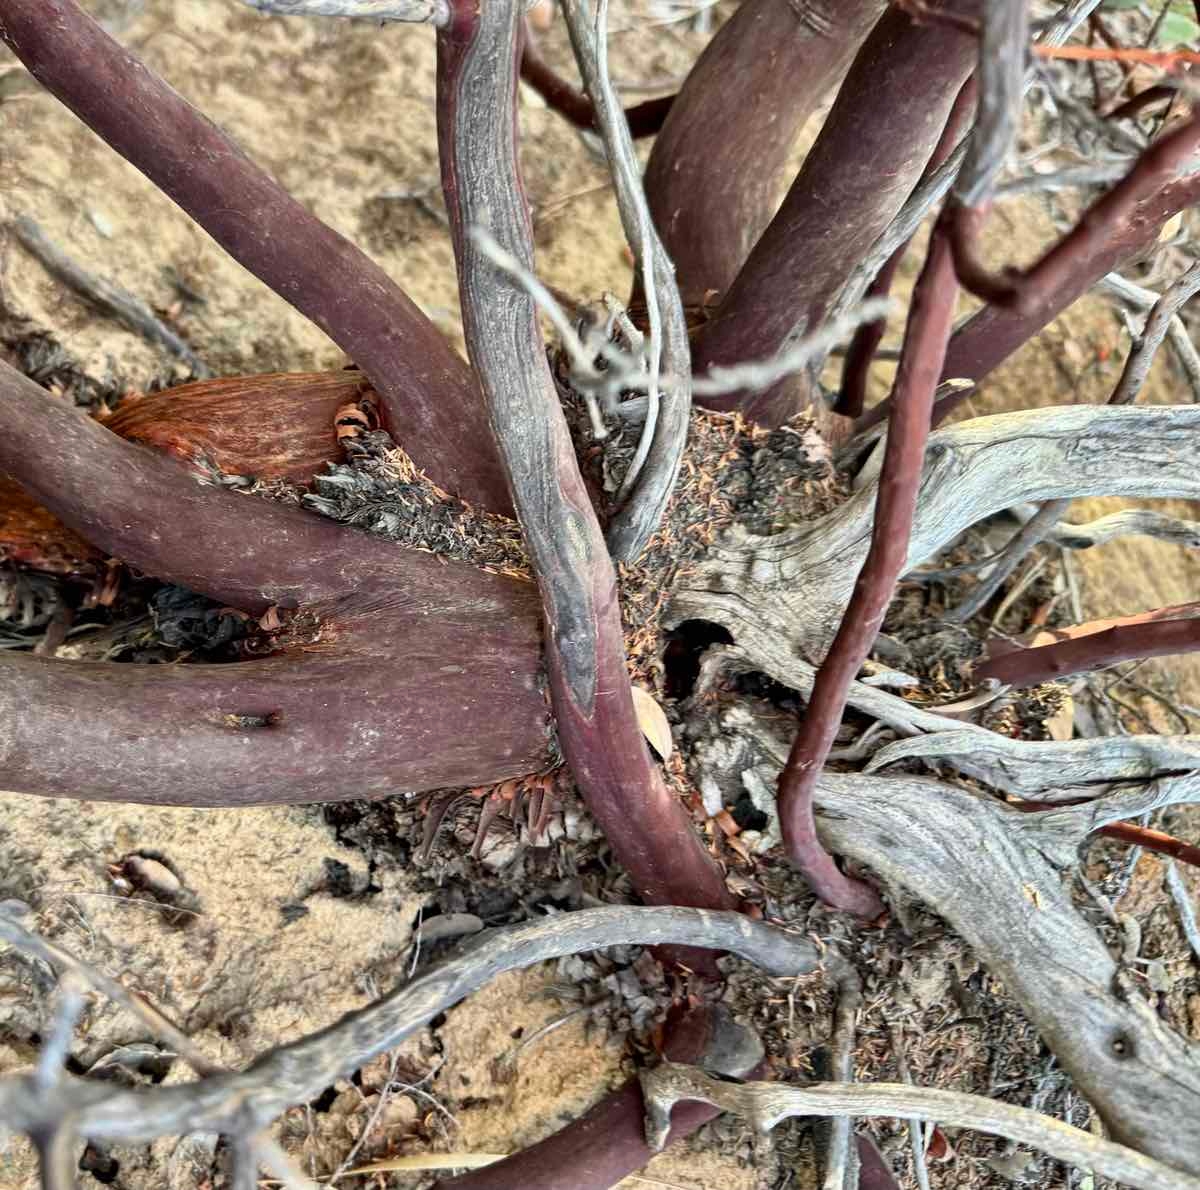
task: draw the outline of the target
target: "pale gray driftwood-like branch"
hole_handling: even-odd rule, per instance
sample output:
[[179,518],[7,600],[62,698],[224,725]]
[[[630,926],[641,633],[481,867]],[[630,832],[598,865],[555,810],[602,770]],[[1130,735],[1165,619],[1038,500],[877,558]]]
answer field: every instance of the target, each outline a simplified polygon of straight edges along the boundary
[[[1106,495],[1195,499],[1200,494],[1200,410],[1194,406],[1140,408],[1075,406],[1016,412],[975,419],[936,433],[929,441],[906,569],[936,554],[969,526],[1003,509],[1026,502]],[[675,596],[675,618],[703,618],[725,623],[717,608],[703,609],[722,593],[733,595],[746,609],[740,619],[753,618],[812,661],[822,656],[835,631],[868,548],[877,486],[872,480],[826,518],[766,538],[736,530],[716,544]],[[746,645],[732,624],[726,624],[738,644]]]
[[812,943],[736,913],[674,908],[607,907],[554,916],[478,936],[465,955],[442,964],[368,1007],[348,1015],[326,1029],[265,1055],[242,1072],[212,1074],[189,1084],[129,1090],[65,1075],[50,1091],[41,1091],[33,1074],[0,1078],[0,1127],[38,1135],[66,1117],[71,1119],[76,1134],[98,1140],[147,1141],[161,1135],[203,1132],[240,1136],[258,1132],[290,1105],[311,1098],[335,1080],[349,1074],[503,972],[572,953],[615,945],[672,945],[731,951],[781,977],[818,971],[822,958]]
[[[1194,401],[1200,401],[1200,356],[1181,317],[1177,313],[1172,319],[1167,333],[1172,347],[1187,378],[1192,391]],[[1161,294],[1136,284],[1118,273],[1110,273],[1100,282],[1103,287],[1139,309],[1148,311],[1159,299]]]
[[1064,801],[1103,793],[1106,786],[1128,781],[1146,781],[1200,770],[1200,735],[1178,736],[1120,736],[1058,741],[1017,740],[999,733],[975,730],[949,730],[936,734],[895,741],[878,749],[864,770],[870,774],[905,759],[945,762],[996,789],[1036,801]]
[[[1117,1141],[1181,1170],[1200,1171],[1200,1047],[1170,1030],[1073,903],[1061,871],[1076,861],[1079,846],[1093,830],[1116,817],[1141,814],[1149,807],[1197,799],[1199,782],[1193,775],[1136,785],[1086,804],[1025,814],[991,796],[923,778],[822,773],[817,792],[817,825],[825,846],[870,868],[885,888],[902,888],[948,921],[1019,1004]],[[728,707],[704,728],[697,724],[696,772],[729,788],[740,785],[742,772],[752,768],[768,781],[786,759],[788,744],[771,721],[756,718],[746,704]]]
[[945,1090],[890,1083],[820,1083],[801,1086],[770,1082],[732,1083],[717,1079],[695,1067],[666,1062],[639,1075],[647,1108],[647,1143],[660,1150],[670,1129],[670,1113],[678,1101],[701,1101],[742,1117],[758,1131],[766,1134],[784,1120],[799,1116],[846,1118],[883,1116],[933,1119],[948,1127],[973,1129],[1029,1146],[1063,1162],[1142,1190],[1187,1190],[1195,1185],[1194,1178],[1125,1146],[1110,1142],[1037,1111],[980,1096]]
[[1127,509],[1085,523],[1059,522],[1046,538],[1049,543],[1068,549],[1090,549],[1124,536],[1142,535],[1189,548],[1200,548],[1200,522],[1190,521],[1149,510]]
[[450,7],[447,0],[241,0],[245,5],[260,12],[277,15],[316,16],[367,19],[382,22],[426,23],[441,27],[450,20]]

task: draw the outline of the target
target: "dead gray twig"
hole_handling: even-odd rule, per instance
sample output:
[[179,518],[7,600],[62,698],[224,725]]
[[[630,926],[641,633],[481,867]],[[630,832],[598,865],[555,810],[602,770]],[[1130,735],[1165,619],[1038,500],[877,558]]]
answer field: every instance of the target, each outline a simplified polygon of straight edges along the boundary
[[153,345],[164,349],[187,365],[198,379],[212,376],[211,371],[182,338],[163,323],[142,301],[113,283],[89,273],[51,242],[41,227],[32,219],[24,215],[15,217],[10,226],[16,239],[50,274],[105,315],[118,321]]
[[[910,1145],[913,1157],[915,1179],[919,1190],[930,1190],[928,1167],[925,1156],[925,1145],[922,1133],[921,1121],[919,1117],[909,1117],[908,1126]],[[904,1049],[903,1027],[889,1023],[889,1033],[900,1079],[905,1085],[912,1086],[912,1081]]]
[[642,184],[641,170],[622,104],[612,86],[607,67],[607,0],[599,0],[593,22],[588,0],[571,0],[563,5],[569,33],[583,82],[595,109],[597,123],[605,148],[624,231],[639,268],[650,327],[646,381],[648,409],[638,446],[618,492],[619,506],[605,534],[614,559],[629,562],[639,555],[660,521],[674,486],[686,441],[691,403],[691,368],[687,325],[672,264],[653,225]]
[[[1200,356],[1181,317],[1177,314],[1171,320],[1168,337],[1191,387],[1194,401],[1200,402]],[[1138,285],[1117,273],[1110,273],[1101,282],[1102,286],[1141,310],[1149,310],[1159,299],[1161,294]]]
[[1195,955],[1200,963],[1200,928],[1192,905],[1189,891],[1180,875],[1174,859],[1167,859],[1166,864],[1166,883],[1178,909],[1184,934]]
[[[304,1101],[398,1043],[437,1014],[503,972],[570,953],[616,945],[676,945],[733,951],[778,976],[817,971],[821,956],[811,943],[733,912],[621,906],[592,909],[549,917],[480,936],[463,956],[447,962],[322,1031],[266,1054],[243,1071],[210,1074],[192,1083],[143,1089],[116,1088],[67,1075],[48,1091],[41,1092],[32,1074],[0,1078],[0,1124],[11,1130],[46,1136],[63,1120],[69,1120],[75,1132],[99,1140],[148,1140],[158,1136],[200,1131],[236,1136],[258,1133],[289,1105]],[[10,919],[0,915],[3,939],[39,954],[39,941]]]
[[[1121,376],[1108,401],[1111,406],[1132,404],[1140,394],[1153,361],[1174,319],[1184,304],[1200,290],[1200,261],[1187,269],[1155,302],[1148,315],[1141,335],[1136,338],[1127,357]],[[945,613],[944,618],[951,622],[963,623],[979,613],[1027,555],[1046,539],[1070,507],[1070,499],[1049,501],[1016,533],[999,554],[992,570],[957,607]]]
[[[860,977],[851,963],[840,956],[830,956],[825,963],[836,982],[837,998],[831,1044],[831,1077],[838,1083],[853,1084],[855,1075],[854,1063],[857,1017],[862,1001],[862,986]],[[852,1130],[849,1116],[834,1117],[830,1130],[828,1159],[822,1190],[854,1190],[858,1179],[849,1179]]]
[[670,1112],[676,1103],[685,1100],[701,1101],[741,1116],[758,1131],[767,1133],[783,1120],[797,1116],[893,1116],[937,1120],[949,1127],[969,1128],[1013,1140],[1046,1153],[1064,1163],[1088,1169],[1141,1190],[1194,1190],[1194,1178],[1125,1146],[1106,1141],[1038,1112],[975,1095],[892,1083],[857,1084],[823,1083],[800,1086],[766,1082],[733,1084],[715,1079],[697,1068],[666,1062],[639,1075],[647,1107],[646,1128],[648,1145],[659,1151],[670,1129]]
[[448,0],[241,0],[245,5],[260,12],[277,15],[318,16],[365,19],[382,22],[428,23],[440,28],[450,20],[450,8]]

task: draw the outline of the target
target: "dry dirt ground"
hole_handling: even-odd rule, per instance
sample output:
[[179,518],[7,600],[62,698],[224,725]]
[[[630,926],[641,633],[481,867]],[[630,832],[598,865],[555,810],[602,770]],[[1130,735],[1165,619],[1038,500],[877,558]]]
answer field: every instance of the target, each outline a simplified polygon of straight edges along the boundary
[[[0,811],[0,894],[36,905],[38,928],[151,997],[187,1028],[215,1059],[233,1064],[332,1021],[391,984],[412,959],[413,926],[428,895],[406,870],[345,844],[320,809],[166,810],[4,796]],[[433,112],[434,54],[429,30],[259,17],[232,0],[90,0],[87,6],[316,213],[371,252],[455,341],[461,341],[452,257],[438,192]],[[84,266],[123,285],[166,315],[217,374],[338,367],[344,358],[324,336],[226,257],[172,205],[50,98],[26,87],[16,71],[6,78],[0,114],[0,219],[29,215]],[[582,1012],[535,1040],[517,1056],[515,1077],[502,1077],[494,1062],[565,1011],[547,992],[559,975],[552,969],[510,975],[454,1010],[395,1057],[403,1080],[421,1086],[394,1099],[358,1161],[385,1153],[513,1152],[571,1119],[629,1072],[622,1038],[597,1032]],[[540,272],[549,282],[579,296],[626,292],[630,270],[605,173],[572,130],[527,93],[522,114],[526,187],[535,212]],[[93,376],[143,390],[178,376],[169,359],[73,298],[7,235],[0,238],[0,301],[5,337],[47,331]],[[1109,304],[1089,298],[1046,332],[978,394],[976,409],[1097,400],[1115,380],[1126,339]],[[1195,598],[1200,569],[1185,552],[1139,541],[1108,546],[1077,558],[1086,615],[1115,614]],[[745,1188],[810,1184],[810,1171],[793,1177],[733,1123],[657,1160],[630,1185]],[[613,75],[637,97],[677,84],[706,34],[647,8],[614,5]],[[385,1071],[374,1070],[283,1122],[287,1144],[315,1173],[326,1173],[348,1153]],[[206,1186],[210,1161],[202,1143],[165,1141],[93,1159],[94,1178],[124,1188]],[[0,960],[0,1072],[28,1063],[44,1006],[23,967]],[[116,894],[109,867],[137,851],[167,860],[191,894],[186,913]],[[913,968],[908,992],[921,1010],[974,971],[959,947],[933,942]],[[73,1055],[85,1068],[120,1045],[146,1040],[136,1024],[97,1001],[85,1020]],[[1138,677],[1173,690],[1181,703],[1200,705],[1200,662],[1170,661],[1146,667]],[[33,1185],[29,1151],[14,1142],[0,1149],[0,1189]],[[1030,203],[1011,230],[1029,246],[1052,230],[1050,208]],[[1160,872],[1148,858],[1135,883],[1145,915],[1161,911]],[[967,1151],[935,1174],[941,1186],[974,1181],[987,1170]],[[1173,365],[1158,363],[1149,400],[1188,399]],[[987,1066],[987,1053],[955,1053],[923,1070],[949,1080],[967,1066]],[[888,1069],[884,1042],[863,1048],[864,1070]],[[568,63],[561,29],[553,29],[545,52],[560,67]],[[828,1008],[827,1001],[793,993],[791,1009]],[[1038,1084],[1031,1051],[1024,1073],[1026,1103]],[[880,1137],[902,1145],[899,1129],[887,1126]],[[1074,519],[1099,513],[1091,501]],[[1200,1037],[1200,1000],[1191,1029]]]

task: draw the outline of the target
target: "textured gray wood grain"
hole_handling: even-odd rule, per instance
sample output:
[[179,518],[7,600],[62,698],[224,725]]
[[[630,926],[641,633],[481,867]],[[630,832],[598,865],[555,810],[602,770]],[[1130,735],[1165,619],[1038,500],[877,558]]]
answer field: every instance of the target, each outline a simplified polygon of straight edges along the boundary
[[[732,951],[781,977],[816,972],[822,959],[813,943],[732,912],[622,906],[601,908],[554,916],[481,935],[463,956],[444,963],[368,1007],[348,1015],[326,1029],[267,1054],[241,1072],[212,1075],[188,1084],[133,1090],[67,1076],[48,1091],[40,1090],[31,1074],[0,1078],[0,1126],[16,1131],[42,1134],[69,1116],[77,1134],[100,1140],[147,1141],[157,1136],[201,1132],[248,1135],[264,1127],[290,1105],[310,1099],[338,1079],[349,1074],[503,972],[572,953],[614,945],[683,945]],[[19,929],[0,914],[0,939],[19,943]]]

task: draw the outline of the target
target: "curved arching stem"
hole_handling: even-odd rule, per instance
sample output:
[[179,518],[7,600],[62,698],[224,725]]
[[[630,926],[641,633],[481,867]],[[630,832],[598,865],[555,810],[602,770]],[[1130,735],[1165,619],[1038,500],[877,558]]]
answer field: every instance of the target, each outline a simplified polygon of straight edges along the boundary
[[447,580],[435,559],[283,503],[249,498],[202,482],[189,468],[155,450],[126,441],[0,361],[0,468],[87,542],[143,572],[183,586],[250,613],[260,614],[270,607],[328,606],[352,597],[362,605],[384,598],[402,606],[441,589]]
[[812,800],[819,778],[841,724],[852,682],[872,649],[905,564],[930,424],[930,414],[957,296],[951,252],[942,222],[933,231],[924,268],[915,289],[895,387],[896,406],[879,478],[870,544],[833,641],[819,668],[805,713],[780,781],[778,803],[780,823],[789,855],[825,902],[867,918],[878,916],[884,905],[867,885],[846,879],[818,843]]
[[0,35],[36,79],[193,218],[232,256],[328,334],[367,373],[384,404],[388,426],[416,462],[444,487],[471,502],[501,512],[511,508],[500,465],[490,441],[477,386],[468,368],[444,337],[383,270],[284,191],[226,135],[107,34],[71,0],[0,0]]
[[615,573],[577,464],[568,430],[548,366],[535,304],[490,261],[477,234],[482,231],[529,270],[533,259],[532,233],[518,168],[516,104],[520,35],[520,0],[492,0],[481,6],[461,0],[450,24],[438,34],[438,128],[443,187],[454,239],[466,341],[485,393],[492,430],[505,467],[542,600],[550,693],[564,754],[587,803],[641,897],[651,902],[722,908],[733,905],[720,871],[697,837],[682,806],[652,762],[634,712],[617,601]]
[[[950,110],[975,61],[976,40],[957,25],[938,19],[918,22],[898,5],[884,15],[857,55],[824,126],[778,213],[763,233],[711,320],[702,327],[694,343],[693,366],[698,374],[715,366],[773,356],[797,337],[818,328],[853,269],[892,220],[917,183],[941,137]],[[762,424],[777,425],[814,403],[814,374],[807,372],[785,379],[762,391],[742,391],[704,401],[713,409],[738,410]],[[980,0],[952,0],[953,13],[975,15]]]
[[709,292],[726,293],[779,203],[781,173],[802,126],[838,79],[883,8],[882,0],[746,0],[712,40],[690,72],[654,144],[645,172],[646,192],[654,222],[675,265],[684,305],[701,308]]

